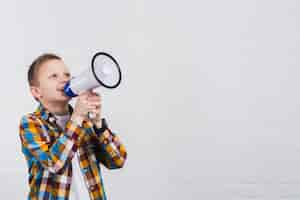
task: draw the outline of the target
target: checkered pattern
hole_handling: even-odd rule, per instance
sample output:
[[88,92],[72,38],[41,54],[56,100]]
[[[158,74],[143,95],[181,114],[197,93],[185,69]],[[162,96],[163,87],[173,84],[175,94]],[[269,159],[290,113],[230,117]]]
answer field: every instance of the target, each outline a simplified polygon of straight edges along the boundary
[[[108,128],[102,133],[96,133],[91,122],[87,120],[80,126],[70,120],[68,121],[64,130],[59,127],[55,122],[55,116],[44,108],[41,103],[36,111],[32,113],[23,116],[20,123],[19,129],[19,133],[22,145],[22,151],[27,161],[28,167],[30,191],[28,195],[28,200],[66,200],[69,196],[72,177],[72,159],[76,151],[79,153],[81,170],[88,187],[90,198],[94,200],[102,200],[106,199],[101,173],[100,163],[110,169],[115,169],[123,167],[127,156],[127,152],[117,135]],[[69,106],[71,114],[73,109]]]

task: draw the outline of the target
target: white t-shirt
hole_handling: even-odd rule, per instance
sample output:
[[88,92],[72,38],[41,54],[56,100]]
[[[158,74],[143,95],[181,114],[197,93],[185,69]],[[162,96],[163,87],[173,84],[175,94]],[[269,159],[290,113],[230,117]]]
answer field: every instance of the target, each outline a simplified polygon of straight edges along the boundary
[[[82,173],[80,168],[79,161],[79,155],[77,151],[72,160],[72,171],[73,171],[71,187],[70,194],[70,200],[84,200],[89,199],[89,195],[87,187]],[[56,123],[57,123],[63,130],[65,126],[70,117],[69,113],[68,115],[62,115],[64,116],[56,115],[55,116],[57,119]]]

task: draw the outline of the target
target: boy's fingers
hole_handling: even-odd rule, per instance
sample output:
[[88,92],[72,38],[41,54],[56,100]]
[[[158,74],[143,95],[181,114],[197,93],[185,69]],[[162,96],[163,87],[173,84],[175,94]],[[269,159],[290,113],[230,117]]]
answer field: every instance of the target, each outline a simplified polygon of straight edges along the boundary
[[101,102],[101,98],[98,96],[91,96],[93,97],[88,97],[88,100],[94,102],[94,101],[99,102]]
[[99,103],[88,103],[88,106],[94,108],[101,107],[101,104]]
[[89,92],[87,91],[81,91],[80,90],[79,95],[87,94]]
[[96,96],[100,96],[98,93],[94,92],[91,93]]
[[99,96],[99,93],[96,92],[92,90],[90,90],[90,91],[91,96]]
[[101,99],[101,96],[97,95],[90,95],[89,98],[91,99],[95,99],[96,100]]
[[85,91],[79,93],[79,97],[85,98],[88,97],[88,93]]

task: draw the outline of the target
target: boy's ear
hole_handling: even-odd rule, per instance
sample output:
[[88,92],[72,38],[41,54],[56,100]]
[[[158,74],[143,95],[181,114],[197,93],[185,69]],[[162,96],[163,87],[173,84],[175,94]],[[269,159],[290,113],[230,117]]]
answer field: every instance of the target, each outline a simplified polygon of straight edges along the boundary
[[30,86],[30,90],[34,98],[40,100],[42,96],[41,93],[40,88],[39,88],[36,86]]

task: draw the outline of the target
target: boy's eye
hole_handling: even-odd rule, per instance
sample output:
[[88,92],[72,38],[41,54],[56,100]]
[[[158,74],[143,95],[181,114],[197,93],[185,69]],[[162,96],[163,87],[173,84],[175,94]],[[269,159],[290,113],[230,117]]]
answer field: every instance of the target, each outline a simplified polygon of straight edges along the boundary
[[65,76],[69,77],[67,78],[71,77],[71,74],[70,73],[65,73]]
[[52,74],[51,76],[50,74],[50,78],[57,78],[57,74]]

